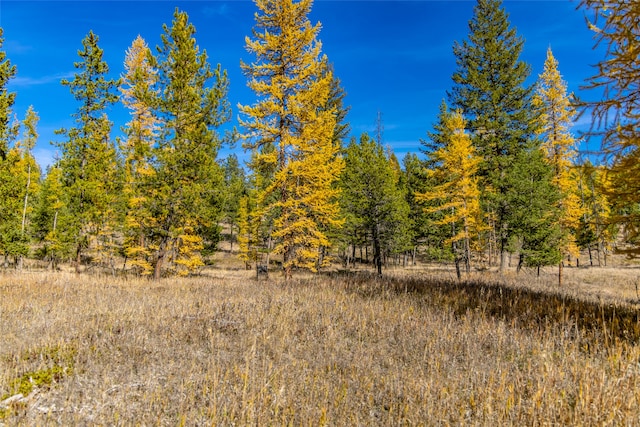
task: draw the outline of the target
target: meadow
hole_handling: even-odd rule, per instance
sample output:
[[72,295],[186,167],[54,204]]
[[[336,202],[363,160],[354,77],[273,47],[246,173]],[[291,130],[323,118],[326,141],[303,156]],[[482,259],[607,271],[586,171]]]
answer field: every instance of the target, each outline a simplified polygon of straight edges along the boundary
[[169,278],[158,281],[106,275],[37,272],[5,273],[0,276],[0,412],[0,425],[423,425],[640,425],[640,320],[635,287],[636,269],[567,269],[566,286],[558,290],[551,269],[538,278],[532,273],[474,276],[459,284],[450,273],[434,268],[408,271],[391,271],[382,279],[365,271],[309,276],[284,284],[276,274],[269,280],[255,281],[253,271],[213,269],[193,278]]

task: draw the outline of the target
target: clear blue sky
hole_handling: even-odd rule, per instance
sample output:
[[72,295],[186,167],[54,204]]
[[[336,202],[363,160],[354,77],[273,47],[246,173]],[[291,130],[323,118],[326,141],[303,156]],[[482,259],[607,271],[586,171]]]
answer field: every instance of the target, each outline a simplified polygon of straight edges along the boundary
[[[254,99],[239,68],[240,58],[249,63],[254,58],[245,51],[244,40],[254,25],[255,5],[249,0],[232,1],[54,1],[0,0],[0,25],[4,30],[5,43],[3,47],[12,63],[18,66],[17,77],[10,82],[10,90],[17,93],[15,111],[22,120],[28,105],[33,105],[41,118],[35,155],[41,164],[49,164],[56,150],[49,142],[58,139],[53,130],[73,125],[71,116],[78,106],[68,89],[60,85],[60,78],[72,77],[81,41],[91,29],[98,35],[113,77],[120,75],[126,49],[139,33],[153,49],[159,43],[163,24],[170,24],[176,7],[187,12],[197,31],[196,38],[201,49],[206,49],[212,64],[220,63],[230,76],[229,100],[233,108],[234,125],[237,121],[237,103],[252,104]],[[384,127],[383,143],[390,146],[400,158],[407,152],[418,152],[420,138],[424,138],[436,119],[439,104],[451,87],[455,61],[452,51],[453,41],[461,41],[468,36],[468,21],[472,18],[475,1],[339,1],[316,0],[310,18],[313,23],[320,21],[323,25],[319,38],[347,93],[346,104],[351,106],[349,117],[353,135],[373,131],[377,111],[382,112]],[[524,51],[521,58],[532,65],[532,83],[542,71],[547,48],[551,46],[569,90],[582,96],[579,87],[594,71],[593,65],[603,58],[603,50],[595,51],[593,34],[586,28],[583,11],[576,10],[577,2],[569,0],[505,0],[504,6],[510,15],[510,22],[525,40]],[[129,115],[121,107],[115,107],[108,113],[115,124],[113,136],[118,136]],[[574,128],[575,133],[588,127],[585,117]],[[242,148],[238,146],[234,149],[243,159]],[[588,148],[596,150],[593,141]]]

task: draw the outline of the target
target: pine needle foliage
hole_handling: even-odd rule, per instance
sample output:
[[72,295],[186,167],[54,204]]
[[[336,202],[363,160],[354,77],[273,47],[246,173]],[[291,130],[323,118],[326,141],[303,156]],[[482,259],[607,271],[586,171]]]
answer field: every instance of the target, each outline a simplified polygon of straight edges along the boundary
[[520,153],[529,148],[534,131],[533,126],[531,103],[532,88],[524,84],[530,73],[530,66],[519,59],[525,43],[510,24],[509,17],[500,0],[478,0],[474,10],[474,16],[469,22],[469,37],[461,43],[456,42],[453,47],[457,68],[452,77],[454,85],[448,95],[450,108],[462,110],[467,122],[467,127],[478,155],[482,159],[478,171],[482,193],[481,200],[484,209],[490,217],[493,238],[491,243],[500,253],[500,268],[505,267],[509,244],[516,234],[513,216],[518,214],[509,203],[510,181],[507,177],[513,174],[512,168]]
[[106,113],[108,108],[116,102],[118,98],[115,92],[118,82],[108,77],[109,67],[105,61],[103,49],[98,46],[99,37],[91,30],[82,41],[83,48],[77,52],[81,60],[73,64],[78,71],[72,80],[63,79],[61,83],[69,88],[71,93],[79,105],[73,116],[76,125],[69,129],[61,129],[56,132],[67,139],[57,144],[62,154],[57,163],[62,172],[70,210],[74,213],[75,221],[72,230],[68,230],[75,238],[75,269],[79,271],[85,250],[92,249],[103,260],[113,260],[112,246],[116,223],[119,177],[119,164],[115,145],[110,136],[112,124]]

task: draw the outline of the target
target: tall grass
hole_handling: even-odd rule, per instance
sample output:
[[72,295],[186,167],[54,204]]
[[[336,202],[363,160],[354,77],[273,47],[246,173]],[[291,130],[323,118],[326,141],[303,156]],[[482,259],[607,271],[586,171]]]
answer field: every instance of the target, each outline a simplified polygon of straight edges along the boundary
[[4,275],[0,281],[0,397],[14,394],[15,380],[28,372],[42,372],[57,363],[51,348],[73,349],[73,369],[32,391],[30,397],[0,412],[0,421],[10,425],[178,425],[570,425],[634,425],[640,423],[640,357],[638,317],[634,307],[601,303],[505,285],[498,286],[476,281],[458,283],[436,277],[381,279],[363,274],[313,278],[289,284],[236,278],[165,279],[157,283],[123,278],[36,274]]

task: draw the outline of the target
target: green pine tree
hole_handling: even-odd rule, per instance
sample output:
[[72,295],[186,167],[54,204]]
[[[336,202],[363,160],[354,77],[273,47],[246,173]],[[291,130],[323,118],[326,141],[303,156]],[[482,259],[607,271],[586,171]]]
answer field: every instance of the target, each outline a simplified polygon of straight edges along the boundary
[[76,100],[80,104],[73,116],[77,125],[69,129],[61,129],[56,132],[67,139],[57,145],[62,155],[56,165],[61,169],[65,190],[68,194],[68,207],[75,219],[72,232],[75,242],[75,269],[79,272],[83,253],[89,248],[97,256],[99,261],[109,263],[113,268],[113,259],[115,252],[115,245],[119,183],[119,168],[116,147],[110,136],[112,124],[107,117],[107,109],[119,99],[115,93],[118,81],[108,78],[109,68],[103,57],[103,51],[98,45],[98,37],[91,30],[82,41],[83,49],[77,52],[81,61],[74,63],[77,72],[72,80],[62,79],[62,84],[68,87]]
[[489,216],[494,244],[500,254],[500,268],[504,268],[509,244],[514,236],[513,217],[517,208],[509,204],[508,196],[512,180],[508,179],[514,172],[515,161],[522,152],[531,148],[534,119],[531,107],[532,88],[524,84],[530,73],[530,67],[519,59],[523,49],[523,41],[509,23],[508,16],[500,0],[478,0],[474,10],[474,17],[469,23],[469,39],[454,45],[457,67],[453,75],[454,86],[449,94],[449,104],[454,108],[461,109],[468,121],[467,129],[471,132],[473,143],[482,161],[479,166],[480,187],[482,191],[482,206]]
[[341,206],[347,217],[345,232],[352,239],[350,243],[355,246],[361,243],[360,239],[365,238],[365,244],[370,243],[373,248],[373,261],[378,274],[381,276],[385,253],[403,251],[410,239],[409,232],[409,207],[404,194],[398,184],[398,176],[383,147],[366,134],[362,134],[359,143],[354,138],[345,149],[345,168],[341,177]]
[[195,38],[196,29],[190,21],[187,14],[176,9],[171,27],[164,25],[162,45],[157,48],[158,55],[151,64],[158,72],[159,92],[152,105],[158,106],[156,113],[160,123],[158,143],[154,147],[153,157],[155,169],[148,197],[149,209],[153,224],[149,246],[153,251],[154,278],[159,279],[165,270],[183,275],[190,274],[204,264],[201,253],[206,244],[215,244],[219,237],[218,225],[220,217],[223,173],[216,159],[222,140],[216,129],[230,119],[231,110],[227,99],[228,81],[226,73],[219,65],[214,69],[209,65],[206,51],[200,51]]

